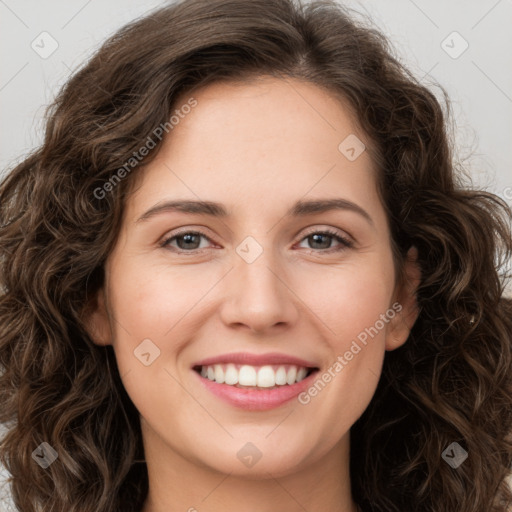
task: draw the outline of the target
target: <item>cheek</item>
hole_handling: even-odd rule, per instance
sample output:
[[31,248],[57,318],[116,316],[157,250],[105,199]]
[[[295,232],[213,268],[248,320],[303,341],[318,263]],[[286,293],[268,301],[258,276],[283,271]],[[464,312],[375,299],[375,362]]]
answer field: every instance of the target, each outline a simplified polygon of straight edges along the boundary
[[376,263],[371,266],[365,265],[364,270],[359,266],[351,265],[328,272],[314,280],[315,286],[303,286],[300,296],[308,296],[308,305],[322,321],[324,342],[328,345],[329,359],[313,384],[298,399],[307,412],[317,418],[319,426],[329,424],[332,428],[322,441],[326,448],[334,443],[341,433],[346,432],[365,410],[374,395],[379,379],[385,352],[385,336],[395,312],[391,306],[394,275],[390,266]]
[[[363,263],[355,263],[329,269],[318,269],[306,279],[297,279],[294,289],[316,316],[321,319],[328,337],[333,347],[339,351],[347,349],[351,339],[355,339],[360,333],[374,325],[389,308],[394,288],[392,263],[380,264],[376,260],[373,264]],[[381,326],[380,330],[386,331]]]
[[193,321],[201,312],[201,300],[218,279],[210,272],[200,273],[191,265],[172,269],[152,266],[141,260],[128,262],[122,261],[112,269],[110,277],[113,284],[109,296],[114,334],[113,345],[123,385],[134,404],[143,417],[154,420],[161,416],[168,425],[174,421],[172,413],[176,409],[189,411],[190,418],[196,416],[197,424],[201,425],[204,419],[179,384],[183,377],[181,369],[176,367],[176,361],[182,350],[197,332],[197,322]]
[[119,261],[118,266],[112,266],[110,282],[115,285],[111,287],[109,297],[114,334],[113,345],[120,373],[129,394],[142,414],[148,402],[147,397],[154,397],[155,389],[166,389],[165,397],[179,407],[186,397],[180,390],[174,378],[181,382],[185,370],[176,364],[182,352],[196,336],[205,315],[205,307],[208,303],[208,293],[222,277],[223,272],[201,271],[194,265],[184,265],[174,268],[151,265],[135,258],[131,261]]
[[[201,302],[218,279],[215,273],[211,271],[202,272],[192,265],[173,268],[149,265],[142,260],[139,265],[135,262],[112,274],[112,281],[116,283],[115,289],[110,298],[112,308],[118,316],[117,320],[130,333],[136,338],[153,336],[156,340],[162,341],[169,338],[173,330],[178,330],[182,331],[182,327],[187,324],[188,317],[193,316],[201,307]],[[120,335],[124,337],[124,332],[118,330]]]

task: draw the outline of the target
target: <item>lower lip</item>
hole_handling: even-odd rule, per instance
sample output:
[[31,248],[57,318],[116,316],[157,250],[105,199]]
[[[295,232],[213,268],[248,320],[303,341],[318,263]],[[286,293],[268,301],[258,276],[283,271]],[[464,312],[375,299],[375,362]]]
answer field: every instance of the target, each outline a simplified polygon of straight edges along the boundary
[[215,382],[203,377],[193,370],[202,383],[208,390],[221,399],[230,404],[241,409],[253,411],[261,411],[273,409],[278,407],[293,399],[307,388],[318,372],[318,369],[301,381],[291,385],[286,385],[271,389],[246,389]]

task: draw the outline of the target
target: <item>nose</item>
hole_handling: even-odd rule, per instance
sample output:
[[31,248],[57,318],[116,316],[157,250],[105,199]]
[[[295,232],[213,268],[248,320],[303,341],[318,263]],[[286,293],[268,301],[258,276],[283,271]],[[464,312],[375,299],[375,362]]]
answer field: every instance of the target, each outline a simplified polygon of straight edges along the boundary
[[299,317],[298,305],[300,301],[294,293],[286,279],[284,270],[272,255],[272,251],[269,249],[264,251],[256,260],[249,264],[235,254],[234,267],[226,277],[222,303],[220,310],[220,315],[224,324],[232,328],[247,329],[255,333],[270,333],[276,330],[288,328],[296,322]]

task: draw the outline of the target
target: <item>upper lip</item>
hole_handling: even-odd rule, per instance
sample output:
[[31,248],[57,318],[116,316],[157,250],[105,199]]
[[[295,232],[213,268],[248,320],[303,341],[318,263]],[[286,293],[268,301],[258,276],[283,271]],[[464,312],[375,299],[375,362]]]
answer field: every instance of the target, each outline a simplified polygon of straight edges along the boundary
[[231,363],[236,364],[244,364],[253,366],[276,365],[293,365],[308,368],[317,368],[317,365],[313,362],[285,354],[277,353],[254,354],[243,352],[224,354],[208,358],[195,363],[192,367],[199,366],[210,366],[216,364],[227,364]]

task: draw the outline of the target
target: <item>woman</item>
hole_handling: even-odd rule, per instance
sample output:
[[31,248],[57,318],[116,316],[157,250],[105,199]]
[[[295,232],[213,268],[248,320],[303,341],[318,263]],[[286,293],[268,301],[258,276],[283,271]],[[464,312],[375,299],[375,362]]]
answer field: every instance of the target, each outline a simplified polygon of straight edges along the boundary
[[13,501],[22,511],[164,511],[273,510],[506,512],[512,497],[506,483],[512,461],[511,305],[503,296],[504,278],[501,266],[511,252],[510,208],[491,193],[464,189],[452,158],[441,105],[395,59],[381,34],[357,24],[337,3],[300,4],[287,0],[189,0],[162,9],[122,29],[67,83],[50,111],[44,145],[8,174],[0,186],[2,258],[0,420],[9,426],[0,453],[12,477]]

